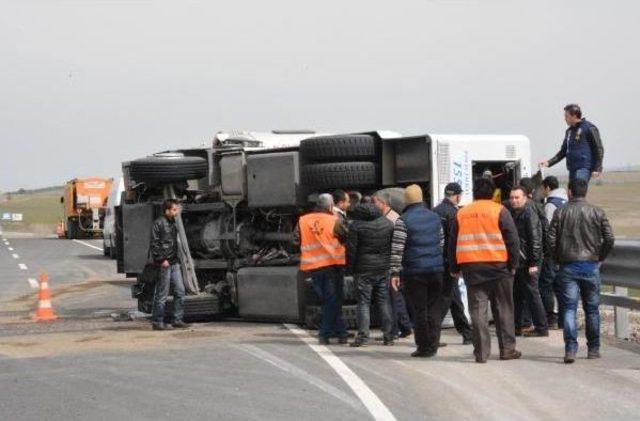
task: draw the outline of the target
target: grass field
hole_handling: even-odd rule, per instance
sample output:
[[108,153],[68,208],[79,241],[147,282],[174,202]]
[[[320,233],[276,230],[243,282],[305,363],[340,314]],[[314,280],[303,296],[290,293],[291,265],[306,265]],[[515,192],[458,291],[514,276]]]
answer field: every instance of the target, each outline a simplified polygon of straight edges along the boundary
[[2,222],[3,228],[7,231],[31,232],[44,234],[55,233],[56,224],[62,217],[62,206],[60,203],[61,191],[50,191],[39,193],[12,194],[9,201],[4,194],[0,200],[0,212],[23,213],[23,222]]
[[600,206],[605,210],[612,224],[616,236],[623,236],[640,238],[640,182],[624,182],[626,183],[613,184],[591,185],[588,198],[591,202]]

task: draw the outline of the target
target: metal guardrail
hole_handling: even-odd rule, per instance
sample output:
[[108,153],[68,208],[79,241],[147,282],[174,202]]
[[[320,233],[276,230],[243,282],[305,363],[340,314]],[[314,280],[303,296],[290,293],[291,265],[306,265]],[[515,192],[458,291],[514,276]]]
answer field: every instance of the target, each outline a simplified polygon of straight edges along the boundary
[[601,304],[610,305],[614,307],[615,326],[615,336],[620,339],[629,339],[630,334],[629,329],[629,310],[640,310],[640,300],[628,296],[628,288],[640,290],[640,242],[634,241],[618,241],[611,253],[601,267],[601,275],[603,284],[613,286],[615,291],[612,293],[601,293]]

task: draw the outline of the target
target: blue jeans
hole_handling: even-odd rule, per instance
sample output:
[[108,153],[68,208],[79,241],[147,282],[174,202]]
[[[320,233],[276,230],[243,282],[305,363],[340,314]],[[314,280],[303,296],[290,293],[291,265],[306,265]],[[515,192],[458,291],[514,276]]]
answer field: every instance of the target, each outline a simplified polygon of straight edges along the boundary
[[345,327],[342,315],[343,289],[344,285],[343,273],[341,268],[334,266],[320,269],[311,274],[314,289],[319,297],[321,297],[321,325],[319,331],[319,336],[323,338],[330,338],[334,332],[340,337],[346,337],[348,333]]
[[588,271],[576,270],[563,265],[557,275],[557,281],[561,290],[561,296],[564,314],[564,329],[565,351],[571,353],[576,353],[578,349],[576,318],[576,313],[579,297],[582,301],[586,320],[586,336],[588,349],[592,351],[600,350],[600,325],[599,300],[601,280],[598,268]]
[[166,301],[171,289],[173,289],[173,298],[174,296],[172,322],[182,321],[184,314],[184,303],[185,289],[182,277],[180,264],[176,263],[166,268],[161,267],[159,276],[156,282],[155,288],[152,319],[152,323],[162,323],[164,319]]
[[357,285],[357,309],[358,339],[368,342],[370,335],[370,311],[372,300],[375,302],[381,319],[384,338],[389,340],[393,339],[391,312],[389,296],[389,289],[386,275],[365,275],[356,277]]
[[579,168],[581,169],[574,170],[570,170],[569,173],[569,180],[578,179],[582,179],[587,181],[588,182],[590,181],[592,173],[590,169],[584,168]]

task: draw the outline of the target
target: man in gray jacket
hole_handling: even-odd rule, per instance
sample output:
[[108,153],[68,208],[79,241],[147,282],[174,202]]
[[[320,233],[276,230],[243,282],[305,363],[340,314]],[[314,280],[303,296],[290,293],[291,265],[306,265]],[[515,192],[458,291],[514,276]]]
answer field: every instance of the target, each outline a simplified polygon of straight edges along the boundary
[[586,332],[589,359],[600,358],[600,325],[599,302],[601,280],[599,270],[601,264],[606,258],[614,244],[614,235],[605,212],[600,208],[589,204],[586,200],[588,181],[581,179],[572,179],[569,184],[569,203],[556,211],[551,223],[548,238],[549,249],[556,262],[560,265],[557,280],[562,292],[561,298],[564,309],[564,317],[565,363],[574,363],[578,348],[576,318],[576,313],[579,296],[582,299],[586,322]]
[[[545,256],[539,281],[539,287],[541,296],[547,315],[548,324],[551,329],[557,325],[562,330],[563,322],[563,312],[560,298],[561,294],[555,282],[556,274],[555,263],[553,258],[548,252]],[[547,176],[542,182],[543,190],[543,194],[545,198],[544,205],[544,212],[548,223],[550,223],[556,210],[562,207],[568,202],[568,198],[566,190],[562,187],[560,187],[558,179],[554,176]],[[554,311],[555,303],[554,296],[554,292],[557,299],[558,305],[558,315]]]

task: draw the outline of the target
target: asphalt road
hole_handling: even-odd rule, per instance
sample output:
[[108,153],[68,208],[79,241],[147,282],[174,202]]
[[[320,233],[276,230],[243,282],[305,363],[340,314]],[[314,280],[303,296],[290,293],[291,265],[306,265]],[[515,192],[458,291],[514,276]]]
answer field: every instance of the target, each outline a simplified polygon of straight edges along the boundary
[[[604,344],[602,360],[593,361],[582,358],[572,365],[562,365],[563,347],[561,333],[555,330],[550,338],[520,339],[517,346],[525,353],[522,360],[502,362],[495,357],[485,365],[474,364],[470,346],[462,346],[459,336],[447,329],[442,339],[449,344],[434,359],[418,360],[408,357],[413,348],[411,340],[403,340],[391,348],[377,344],[360,350],[338,345],[318,348],[310,335],[294,326],[232,322],[200,323],[188,331],[152,332],[145,320],[117,322],[103,316],[114,309],[133,308],[125,280],[115,273],[115,263],[101,256],[101,251],[76,242],[47,239],[8,239],[20,258],[15,260],[5,245],[0,242],[0,418],[10,420],[81,420],[272,419],[285,420],[372,419],[375,413],[379,419],[639,419],[640,350],[613,343]],[[52,280],[55,308],[62,319],[52,324],[35,324],[26,317],[36,301],[26,278],[35,277],[40,269],[47,270]],[[28,270],[19,269],[18,262],[28,265]],[[87,243],[99,248],[100,241]]]

